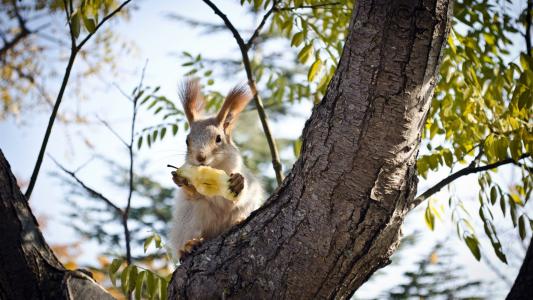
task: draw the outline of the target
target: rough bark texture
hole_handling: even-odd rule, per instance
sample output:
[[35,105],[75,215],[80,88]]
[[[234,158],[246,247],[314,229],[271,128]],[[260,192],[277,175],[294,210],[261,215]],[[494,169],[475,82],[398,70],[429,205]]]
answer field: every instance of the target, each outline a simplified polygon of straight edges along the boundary
[[525,257],[516,279],[506,299],[511,300],[529,300],[533,299],[533,237],[532,237]]
[[[114,299],[88,276],[82,272],[65,270],[46,243],[25,198],[18,187],[15,178],[11,172],[10,167],[3,154],[0,149],[0,270],[0,299]],[[47,200],[43,197],[42,202]]]
[[216,239],[206,243],[184,262],[175,272],[169,290],[170,298],[248,298],[252,295],[259,298],[347,298],[379,268],[387,264],[398,243],[400,227],[416,190],[415,164],[421,133],[429,107],[441,52],[447,37],[451,8],[448,0],[411,1],[380,1],[358,0],[354,10],[344,50],[336,73],[323,100],[314,110],[304,130],[302,152],[291,173],[264,206],[243,223]]

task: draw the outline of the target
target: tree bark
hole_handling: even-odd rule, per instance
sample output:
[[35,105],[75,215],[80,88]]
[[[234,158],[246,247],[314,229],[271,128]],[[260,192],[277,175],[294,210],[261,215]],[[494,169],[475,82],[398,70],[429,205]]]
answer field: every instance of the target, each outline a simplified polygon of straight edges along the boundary
[[276,192],[268,199],[266,204],[245,221],[219,237],[204,244],[176,270],[169,288],[170,298],[247,298],[253,295],[259,298],[347,298],[379,268],[387,264],[399,241],[401,224],[415,195],[417,182],[415,165],[421,135],[435,84],[441,50],[445,44],[451,17],[451,6],[448,0],[410,1],[380,1],[358,0],[353,13],[345,46],[336,72],[321,103],[316,106],[304,129],[302,152],[291,173]]
[[70,271],[65,269],[53,253],[46,243],[28,204],[17,185],[16,180],[11,172],[10,167],[3,154],[0,149],[0,255],[0,299],[113,299],[109,294],[85,273],[78,271]]
[[525,257],[516,279],[506,299],[509,300],[528,300],[533,299],[533,237],[532,237]]

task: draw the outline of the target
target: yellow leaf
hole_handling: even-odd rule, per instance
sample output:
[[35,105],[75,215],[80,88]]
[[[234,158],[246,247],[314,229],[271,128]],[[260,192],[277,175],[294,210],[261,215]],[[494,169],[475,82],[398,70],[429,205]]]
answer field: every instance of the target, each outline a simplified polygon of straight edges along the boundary
[[322,66],[322,62],[321,60],[317,58],[313,64],[311,66],[308,73],[308,81],[313,81],[319,71],[321,70]]

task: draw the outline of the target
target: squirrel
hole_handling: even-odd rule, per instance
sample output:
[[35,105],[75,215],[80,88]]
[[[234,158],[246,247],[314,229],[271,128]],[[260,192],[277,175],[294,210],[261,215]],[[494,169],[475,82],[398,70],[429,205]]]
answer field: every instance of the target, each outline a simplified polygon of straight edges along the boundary
[[187,150],[186,157],[186,164],[197,166],[208,166],[225,171],[230,176],[229,183],[230,192],[238,196],[238,200],[234,202],[219,196],[210,197],[199,194],[194,187],[187,179],[179,175],[175,171],[171,172],[173,181],[180,188],[175,204],[170,238],[172,247],[178,259],[182,260],[185,256],[191,252],[205,240],[214,238],[232,226],[242,221],[261,205],[264,198],[264,192],[260,183],[244,165],[239,150],[232,140],[231,134],[239,115],[252,98],[249,90],[246,85],[238,85],[229,92],[219,112],[214,116],[203,117],[206,103],[201,93],[199,80],[189,78],[183,82],[179,90],[181,100],[186,117],[190,126],[190,132],[186,139]]

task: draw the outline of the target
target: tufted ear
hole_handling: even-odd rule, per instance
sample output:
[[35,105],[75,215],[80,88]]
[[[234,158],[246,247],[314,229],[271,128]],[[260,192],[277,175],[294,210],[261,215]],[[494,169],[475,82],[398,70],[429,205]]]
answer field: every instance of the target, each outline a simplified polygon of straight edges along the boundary
[[219,125],[223,127],[226,133],[230,133],[234,126],[239,115],[249,102],[252,97],[250,90],[246,84],[242,84],[234,87],[228,94],[216,118]]
[[197,78],[188,78],[179,86],[179,94],[183,107],[186,116],[188,120],[189,124],[196,120],[200,117],[204,110],[205,105],[205,101],[201,93],[199,79]]

